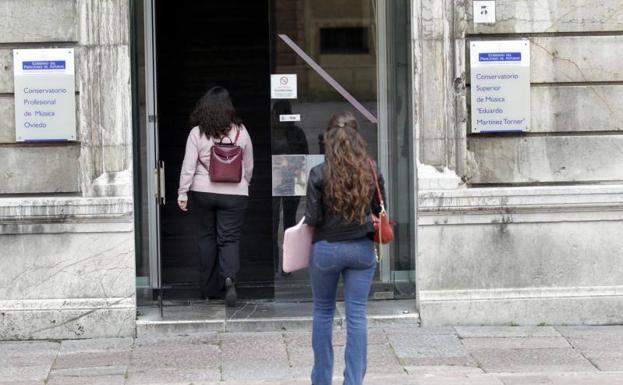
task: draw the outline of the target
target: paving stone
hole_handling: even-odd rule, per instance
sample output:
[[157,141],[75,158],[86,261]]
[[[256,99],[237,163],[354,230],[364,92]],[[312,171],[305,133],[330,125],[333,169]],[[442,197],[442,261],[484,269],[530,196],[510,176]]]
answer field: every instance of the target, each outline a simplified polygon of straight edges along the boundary
[[604,326],[596,327],[579,326],[575,327],[560,327],[558,328],[562,335],[564,335],[575,348],[583,351],[587,350],[598,351],[623,352],[623,327],[615,326]]
[[561,337],[511,337],[509,338],[465,338],[461,340],[462,344],[469,350],[496,348],[497,349],[527,349],[550,348],[572,348],[565,338]]
[[[364,383],[367,385],[419,385],[421,382],[416,382],[415,378],[412,377],[405,374],[400,375],[386,376],[376,376],[371,374],[364,377]],[[335,381],[333,382],[338,384],[342,382]]]
[[287,379],[265,379],[261,380],[245,379],[239,380],[241,379],[222,381],[224,382],[210,382],[206,383],[202,382],[194,382],[190,385],[291,385],[308,385],[310,384],[309,380],[297,379],[293,379],[289,378]]
[[603,326],[588,326],[585,325],[581,326],[557,326],[556,328],[562,335],[567,337],[582,338],[589,336],[600,338],[607,337],[615,339],[623,340],[623,325]]
[[5,381],[2,379],[0,379],[0,385],[46,385],[46,383],[44,380],[36,381]]
[[553,384],[558,385],[616,385],[623,384],[623,373],[580,373],[576,374],[572,373],[562,373],[560,374],[549,374],[548,377]]
[[504,385],[501,380],[494,376],[485,374],[468,374],[461,377],[453,376],[448,376],[441,374],[425,374],[421,376],[416,376],[417,385]]
[[0,341],[0,357],[9,354],[20,353],[57,352],[61,346],[61,342],[35,341]]
[[498,376],[504,385],[618,385],[623,383],[623,373],[608,373],[599,372],[595,373],[559,373],[537,374],[499,374]]
[[[312,334],[309,332],[287,332],[282,334],[288,347],[303,346],[306,348],[311,348]],[[368,328],[368,345],[379,344],[386,344],[388,340],[387,336],[382,329],[374,329]],[[333,335],[333,346],[344,346],[346,343],[347,330],[334,330]]]
[[37,381],[46,379],[50,371],[51,365],[44,365],[42,366],[36,366],[14,367],[0,367],[0,379],[7,382],[14,381]]
[[223,362],[233,360],[240,361],[266,360],[266,351],[270,351],[270,356],[273,360],[287,362],[287,356],[285,340],[281,333],[227,333],[222,336],[221,347]]
[[131,349],[134,344],[134,338],[99,338],[95,339],[69,340],[62,341],[60,353],[86,352],[95,351],[126,351]]
[[485,371],[489,373],[494,372],[538,372],[561,371],[596,371],[595,367],[588,361],[581,356],[578,352],[571,349],[511,349],[507,350],[501,349],[483,349],[470,352]]
[[[266,378],[271,379],[287,377],[292,377],[284,336],[280,333],[226,333],[221,336],[222,368],[223,379],[249,379]],[[270,365],[267,365],[267,359],[270,359]]]
[[456,335],[402,334],[393,333],[388,336],[391,345],[400,361],[404,365],[450,365],[475,366],[473,359],[469,356],[467,352]]
[[148,384],[152,385],[159,384],[167,384],[167,385],[179,383],[187,384],[191,383],[195,384],[201,381],[207,382],[211,381],[215,382],[220,380],[221,374],[219,370],[211,369],[150,369],[138,371],[133,370],[129,371],[127,376],[126,385],[131,385]]
[[543,374],[539,375],[530,374],[528,375],[500,375],[499,377],[501,381],[504,385],[553,385],[552,381],[548,376]]
[[405,374],[404,370],[393,350],[389,344],[375,344],[368,346],[368,373],[397,374]]
[[431,374],[442,374],[449,377],[455,376],[460,378],[470,374],[481,374],[485,373],[480,368],[471,366],[447,366],[442,365],[438,366],[404,366],[407,373],[411,375],[420,376]]
[[[9,341],[5,342],[0,342],[0,368],[46,366],[49,368],[57,355],[61,345],[62,344],[54,342],[36,341]],[[2,376],[0,380],[4,379]]]
[[599,351],[583,351],[582,354],[600,370],[605,371],[623,371],[623,352]]
[[294,378],[294,372],[289,366],[287,361],[276,361],[266,358],[265,360],[259,361],[223,362],[222,369],[222,376],[224,380],[256,379],[260,378],[267,379],[271,379]]
[[44,366],[46,365],[51,366],[58,353],[55,351],[37,351],[33,352],[17,352],[4,355],[0,355],[0,367],[17,367],[40,366]]
[[203,333],[181,336],[145,336],[135,339],[134,346],[139,348],[146,347],[154,347],[161,348],[169,346],[190,345],[217,345],[219,342],[219,334],[216,332],[211,332],[207,333]]
[[135,371],[154,369],[212,369],[217,370],[221,363],[221,357],[218,345],[182,345],[165,349],[157,349],[153,347],[139,348],[135,348],[131,355],[130,368]]
[[96,352],[90,351],[85,352],[63,353],[58,355],[54,362],[53,369],[80,368],[98,367],[119,366],[128,366],[130,362],[130,351],[119,351],[115,352],[107,351],[100,351]]
[[[295,377],[308,377],[310,376],[314,361],[313,351],[311,349],[298,352],[293,352],[289,354],[289,362],[291,367],[291,371]],[[344,358],[345,348],[342,346],[336,346],[334,349],[334,369],[333,371],[334,375],[341,375],[344,370]],[[369,359],[369,365],[375,365],[373,364]]]
[[69,377],[92,377],[103,376],[124,375],[128,369],[127,365],[123,366],[118,366],[96,367],[85,367],[61,369],[54,369],[50,372],[50,376]]
[[107,376],[87,377],[70,377],[62,376],[52,377],[48,380],[47,385],[115,385],[124,385],[126,380],[123,375],[105,375]]
[[559,337],[560,333],[555,328],[547,326],[495,326],[485,326],[481,327],[477,326],[463,326],[454,328],[461,338],[467,338],[486,337],[490,338],[499,337],[505,338],[514,337]]
[[455,328],[451,327],[446,327],[442,326],[436,327],[416,327],[394,326],[383,328],[386,334],[390,335],[395,334],[402,335],[406,334],[429,335],[457,335]]

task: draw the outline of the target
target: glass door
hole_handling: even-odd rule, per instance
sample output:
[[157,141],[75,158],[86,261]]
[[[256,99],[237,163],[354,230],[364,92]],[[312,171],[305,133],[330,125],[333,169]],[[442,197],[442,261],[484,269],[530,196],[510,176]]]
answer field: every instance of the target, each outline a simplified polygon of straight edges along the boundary
[[[370,155],[377,160],[387,177],[400,178],[409,173],[409,153],[405,159],[395,156],[396,146],[392,138],[398,133],[388,127],[399,119],[407,119],[399,130],[408,130],[408,111],[402,111],[402,117],[398,119],[390,103],[396,100],[394,93],[389,92],[397,78],[388,76],[389,72],[395,70],[394,56],[387,39],[395,39],[394,32],[390,33],[387,21],[390,13],[395,16],[391,2],[370,0],[318,1],[300,0],[271,0],[271,101],[273,208],[273,255],[275,262],[275,296],[281,300],[296,300],[312,298],[307,270],[285,275],[281,270],[283,233],[285,228],[292,226],[304,215],[305,204],[306,178],[313,166],[324,161],[322,136],[330,115],[335,111],[350,110],[355,114],[359,122],[361,134],[367,142]],[[401,235],[409,233],[411,217],[400,218],[405,225],[403,232],[399,231],[400,245],[384,250],[387,257],[383,259],[378,270],[373,290],[375,298],[386,299],[395,298],[397,293],[395,280],[412,279],[410,274],[393,274],[397,261],[392,252],[399,250],[408,258],[413,257],[412,238]],[[394,184],[387,180],[388,196],[409,202],[414,200],[404,195],[409,189],[393,196]],[[406,171],[398,174],[388,173],[390,159],[406,163],[399,168]],[[413,269],[411,264],[405,269]]]

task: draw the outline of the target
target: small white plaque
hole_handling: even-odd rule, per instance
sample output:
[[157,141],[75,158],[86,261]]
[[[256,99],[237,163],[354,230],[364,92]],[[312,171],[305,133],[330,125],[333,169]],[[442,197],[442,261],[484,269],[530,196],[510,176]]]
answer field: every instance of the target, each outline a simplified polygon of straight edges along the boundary
[[496,22],[495,1],[490,0],[484,1],[475,1],[473,3],[473,22],[476,24],[488,24]]
[[271,77],[271,99],[297,99],[297,74],[272,74]]
[[301,118],[300,114],[290,114],[288,115],[279,115],[280,122],[297,122],[301,120]]

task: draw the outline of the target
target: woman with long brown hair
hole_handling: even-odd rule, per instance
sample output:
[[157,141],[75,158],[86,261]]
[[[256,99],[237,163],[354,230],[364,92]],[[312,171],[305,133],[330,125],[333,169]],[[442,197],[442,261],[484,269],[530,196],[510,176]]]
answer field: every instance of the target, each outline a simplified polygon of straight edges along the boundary
[[[332,115],[324,135],[325,151],[325,162],[313,168],[310,172],[307,189],[305,223],[314,227],[313,249],[310,264],[310,272],[314,304],[312,342],[314,354],[314,365],[311,376],[313,385],[330,385],[333,373],[332,327],[336,303],[336,295],[339,278],[343,276],[347,326],[344,380],[345,385],[362,385],[367,365],[367,301],[376,267],[376,260],[373,242],[374,227],[371,218],[371,213],[379,214],[380,204],[376,197],[372,169],[375,165],[370,161],[365,142],[359,133],[357,121],[351,112],[345,111]],[[378,172],[381,191],[383,184],[382,178]]]

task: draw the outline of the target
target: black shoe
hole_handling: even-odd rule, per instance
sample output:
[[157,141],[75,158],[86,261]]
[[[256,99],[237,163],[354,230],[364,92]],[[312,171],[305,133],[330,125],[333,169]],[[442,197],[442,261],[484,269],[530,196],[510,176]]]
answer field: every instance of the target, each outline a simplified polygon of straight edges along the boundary
[[225,284],[226,292],[225,297],[226,303],[228,307],[234,307],[236,304],[237,299],[237,295],[235,287],[233,280],[229,277],[225,279]]

